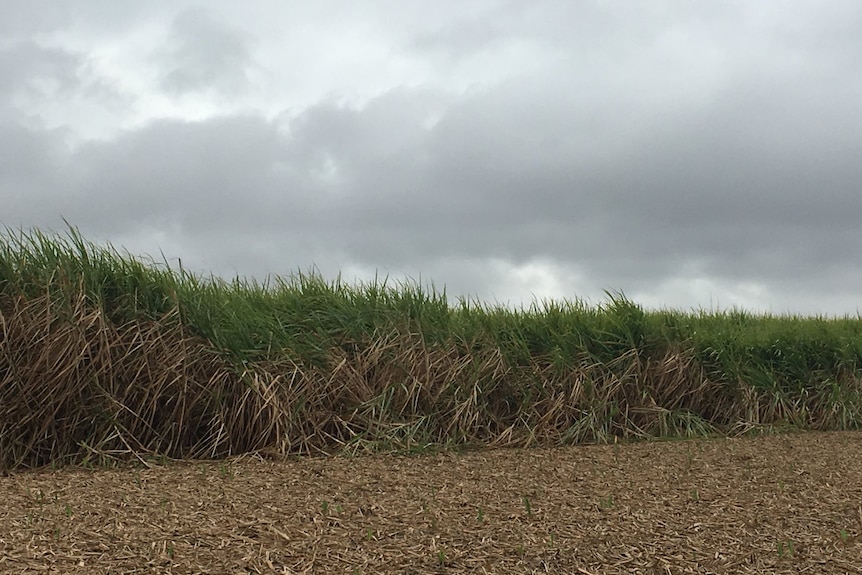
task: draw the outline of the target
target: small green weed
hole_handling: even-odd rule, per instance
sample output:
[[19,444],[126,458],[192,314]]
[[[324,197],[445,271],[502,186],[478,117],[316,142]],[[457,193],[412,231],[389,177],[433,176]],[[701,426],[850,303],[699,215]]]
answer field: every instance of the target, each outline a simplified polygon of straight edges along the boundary
[[219,468],[219,474],[222,479],[234,479],[234,472],[232,466],[224,462],[221,462]]
[[525,548],[523,544],[518,544],[516,548],[517,553],[519,556],[524,557],[525,555]]
[[612,494],[600,500],[599,505],[600,509],[604,511],[608,510],[613,509],[614,505],[614,498]]
[[34,498],[36,502],[40,507],[44,505],[44,494],[40,488],[35,494],[31,494],[29,487],[27,490],[28,495],[32,495]]
[[780,559],[789,558],[794,557],[794,547],[792,541],[785,540],[777,542],[777,552]]

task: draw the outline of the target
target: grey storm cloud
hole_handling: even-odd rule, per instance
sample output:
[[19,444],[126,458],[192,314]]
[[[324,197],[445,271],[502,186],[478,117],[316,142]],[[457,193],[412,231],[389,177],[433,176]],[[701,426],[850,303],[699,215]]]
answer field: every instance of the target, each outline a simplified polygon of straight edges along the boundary
[[51,96],[53,92],[67,90],[76,86],[78,82],[77,69],[82,64],[76,56],[70,52],[54,48],[46,48],[30,41],[23,41],[0,51],[0,92],[7,98],[18,96],[29,98]]
[[246,68],[252,63],[244,35],[218,20],[202,8],[191,8],[179,14],[173,22],[167,44],[157,57],[165,71],[160,84],[167,91],[179,94],[214,88],[228,93],[241,92],[246,88],[249,81]]
[[[266,114],[256,109],[217,113],[200,119],[158,118],[70,146],[64,143],[69,130],[31,123],[9,103],[0,119],[0,193],[6,206],[0,219],[11,226],[44,225],[64,218],[101,239],[132,246],[164,246],[205,272],[261,276],[316,266],[326,269],[418,275],[458,293],[494,294],[530,300],[532,278],[553,272],[558,292],[577,297],[580,290],[618,289],[653,300],[676,281],[749,286],[782,306],[853,311],[854,289],[860,278],[862,153],[862,44],[852,30],[861,10],[851,3],[782,14],[745,3],[709,4],[671,10],[668,5],[525,3],[468,3],[464,18],[443,18],[414,33],[401,32],[397,45],[405,55],[452,72],[502,65],[493,56],[512,58],[512,69],[486,70],[492,80],[451,87],[439,82],[392,85],[356,101],[333,92],[302,108],[286,100]],[[185,96],[214,91],[226,99],[246,90],[265,42],[248,34],[251,24],[232,20],[217,10],[193,8],[163,15],[166,43],[153,51],[161,93]],[[23,42],[0,50],[0,83],[30,98],[46,98],[45,86],[80,92],[90,79],[88,58],[75,51]],[[830,306],[817,307],[818,297],[832,298]]]
[[[431,129],[422,124],[435,99],[427,95],[428,106],[415,105],[421,97],[405,91],[387,94],[357,110],[329,103],[312,108],[285,125],[252,116],[216,119],[204,122],[162,122],[112,141],[82,147],[73,163],[87,169],[79,192],[84,198],[101,194],[99,219],[126,209],[134,221],[172,221],[189,233],[206,234],[208,229],[255,229],[265,235],[292,234],[370,265],[383,262],[397,266],[436,255],[474,255],[526,261],[538,254],[578,262],[628,283],[661,276],[688,256],[711,262],[710,273],[744,275],[773,268],[786,277],[786,263],[803,260],[799,276],[832,260],[843,261],[862,246],[855,230],[862,213],[852,185],[859,180],[858,156],[842,145],[836,150],[819,141],[825,160],[814,158],[790,142],[782,149],[788,126],[765,116],[755,124],[745,106],[724,110],[707,109],[665,127],[664,140],[620,142],[616,148],[579,154],[578,118],[560,122],[562,109],[546,109],[546,120],[534,114],[525,122],[522,107],[528,100],[487,93],[453,105]],[[745,145],[758,138],[774,143],[765,147]]]

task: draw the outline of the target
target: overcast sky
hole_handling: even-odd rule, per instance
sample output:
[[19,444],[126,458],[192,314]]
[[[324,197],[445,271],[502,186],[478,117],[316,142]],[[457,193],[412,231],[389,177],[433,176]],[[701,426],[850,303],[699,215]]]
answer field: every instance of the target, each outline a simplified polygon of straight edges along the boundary
[[483,0],[237,1],[0,0],[0,226],[64,231],[63,217],[93,241],[177,262],[198,273],[263,278],[317,267],[329,279],[410,278],[490,303],[528,304],[535,298],[605,300],[603,290],[617,290],[649,308],[710,309],[735,307],[778,313],[856,315],[862,306],[862,5],[858,0],[692,1]]

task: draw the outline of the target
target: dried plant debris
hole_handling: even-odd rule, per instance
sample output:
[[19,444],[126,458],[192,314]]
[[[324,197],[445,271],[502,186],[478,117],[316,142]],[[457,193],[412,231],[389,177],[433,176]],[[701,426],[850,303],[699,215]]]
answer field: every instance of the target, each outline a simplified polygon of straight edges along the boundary
[[495,449],[413,456],[295,457],[278,461],[257,456],[145,466],[141,464],[94,470],[77,467],[15,472],[0,481],[0,572],[17,573],[448,573],[697,574],[796,573],[862,573],[862,435],[858,432],[808,432],[770,436],[530,449]]

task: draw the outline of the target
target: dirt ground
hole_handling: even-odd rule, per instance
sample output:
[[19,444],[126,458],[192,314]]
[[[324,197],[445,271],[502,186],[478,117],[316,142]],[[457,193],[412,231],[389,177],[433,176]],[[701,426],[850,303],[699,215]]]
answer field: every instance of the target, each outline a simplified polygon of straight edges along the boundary
[[0,573],[319,573],[323,574],[530,573],[600,574],[663,573],[862,573],[862,432],[848,432],[526,450],[491,450],[409,457],[385,456],[306,458],[273,461],[250,457],[224,462],[189,462],[149,468],[41,470],[0,477]]

